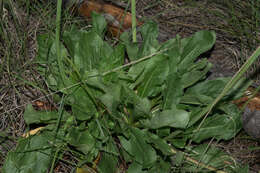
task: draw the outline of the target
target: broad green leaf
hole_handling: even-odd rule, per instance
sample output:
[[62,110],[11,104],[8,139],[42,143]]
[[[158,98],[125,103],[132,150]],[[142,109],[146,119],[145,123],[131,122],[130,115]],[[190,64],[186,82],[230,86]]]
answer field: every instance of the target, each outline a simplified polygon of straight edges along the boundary
[[183,94],[183,86],[181,80],[182,80],[178,75],[178,73],[170,73],[167,77],[165,87],[162,94],[163,94],[163,109],[168,109],[175,108],[175,107],[180,101],[181,97]]
[[100,173],[113,173],[117,172],[118,159],[115,155],[104,152],[101,155],[101,159],[98,164],[98,169]]
[[92,31],[86,32],[88,31],[80,31],[76,30],[76,31],[65,32],[64,35],[64,40],[65,44],[69,51],[73,62],[77,68],[77,69],[83,73],[86,71],[90,71],[94,69],[98,69],[99,65],[103,58],[104,59],[109,58],[113,51],[111,47],[105,42],[102,39],[96,32]]
[[96,97],[100,94],[100,90],[96,90],[87,86],[77,86],[79,87],[74,87],[74,90],[71,92],[69,97],[68,98],[72,107],[72,111],[74,116],[79,120],[87,120],[91,118],[97,112],[95,104],[96,100]]
[[[191,155],[190,153],[190,157],[194,158],[195,160],[199,160],[200,162],[214,167],[214,168],[221,169],[226,166],[226,162],[232,162],[232,158],[225,153],[219,149],[213,146],[209,146],[206,144],[201,144],[193,149]],[[193,165],[196,166],[198,165]]]
[[209,71],[212,65],[211,64],[207,64],[207,66],[202,70],[195,70],[195,69],[191,71],[184,74],[183,73],[182,79],[182,83],[185,89],[186,88],[188,87],[191,86],[199,81],[199,80],[207,78],[206,77],[206,75]]
[[[224,87],[226,84],[230,79],[231,78],[218,78],[214,80],[207,80],[203,82],[199,83],[193,87],[189,88],[186,93],[189,94],[200,94],[205,95],[211,97],[214,99],[221,93],[224,88]],[[231,88],[229,92],[223,97],[221,101],[230,101],[235,98],[239,98],[244,92],[249,85],[250,85],[251,81],[244,79],[246,78],[241,78],[233,88]],[[190,127],[198,121],[207,113],[209,105],[208,106],[203,108],[199,113],[191,117],[188,127]]]
[[[42,64],[46,64],[48,61],[50,62],[57,59],[56,58],[55,56],[48,56],[49,54],[50,48],[54,41],[54,37],[51,35],[45,34],[41,34],[37,37],[38,51],[37,49],[36,63]],[[42,72],[42,68],[41,66],[37,69],[41,72]]]
[[126,86],[123,86],[123,90],[121,100],[131,112],[131,116],[133,116],[132,118],[135,120],[139,119],[141,117],[148,117],[148,116],[150,113],[151,106],[150,101],[146,98],[142,98],[138,96],[135,92]]
[[146,64],[144,71],[142,74],[143,75],[139,77],[135,84],[135,86],[138,86],[137,90],[139,95],[142,97],[153,97],[155,96],[162,91],[162,85],[163,83],[166,79],[168,72],[169,72],[168,59],[166,56],[160,55],[156,55],[156,56],[149,60],[145,62]]
[[149,173],[167,173],[171,172],[171,164],[169,162],[163,161],[161,158],[160,160],[156,162],[153,166],[148,172]]
[[156,135],[152,133],[147,133],[147,138],[148,136],[149,143],[152,143],[156,149],[160,150],[164,155],[172,155],[173,153],[171,148],[169,144],[167,144],[167,142],[163,139]]
[[66,138],[68,143],[71,145],[76,147],[77,149],[85,154],[88,154],[94,149],[95,145],[95,140],[89,132],[90,131],[84,130],[80,130],[80,128],[78,127],[71,127],[69,130],[69,132]]
[[178,138],[174,138],[169,140],[169,141],[173,146],[181,149],[186,147],[187,143],[187,137],[180,136],[182,137]]
[[111,136],[110,136],[108,140],[107,142],[106,140],[106,145],[104,146],[102,150],[105,152],[110,153],[115,156],[117,157],[119,156],[119,152],[117,146],[117,144]]
[[170,49],[163,54],[165,54],[170,57],[169,58],[168,64],[169,68],[169,72],[165,81],[165,84],[163,92],[162,90],[163,102],[163,109],[170,109],[178,104],[180,100],[180,98],[183,94],[183,86],[179,74],[177,73],[178,69],[178,64],[180,60],[180,39],[178,35],[177,38],[169,41],[162,45],[162,50],[166,48]]
[[107,89],[111,87],[109,86],[107,86],[104,81],[102,76],[100,76],[99,72],[97,70],[94,70],[90,71],[85,71],[84,75],[82,76],[82,80],[85,85],[86,83],[86,86],[92,89],[91,91],[96,94],[98,95],[102,95],[103,93],[107,92]]
[[[158,28],[157,24],[151,21],[149,21],[142,26],[140,31],[143,39],[143,43],[138,50],[138,53],[132,58],[134,59],[130,59],[131,61],[139,59],[152,54],[159,50],[159,45],[157,40],[156,39],[158,35]],[[149,62],[153,62],[154,61],[150,59],[154,59],[156,57],[152,57],[152,58],[143,62],[136,64],[130,68],[128,74],[134,79],[135,79],[139,78],[139,82],[143,80],[143,76],[142,72],[146,69],[147,65]],[[137,49],[135,45],[133,45],[131,51],[132,55],[134,55],[134,54]]]
[[180,74],[182,74],[186,72],[187,70],[201,54],[211,49],[213,46],[216,40],[216,36],[215,32],[211,31],[198,31],[200,32],[196,32],[186,44],[181,55],[181,59],[182,59],[178,66]]
[[121,34],[120,39],[122,42],[122,43],[126,48],[126,52],[128,56],[131,61],[136,60],[138,57],[139,48],[138,43],[133,43],[131,40],[130,42],[131,38],[131,35],[127,32],[123,32],[125,33]]
[[234,100],[239,98],[243,96],[245,92],[252,83],[253,81],[247,78],[243,77],[233,86],[235,87],[231,88],[227,94],[223,99],[227,98],[229,100]]
[[146,132],[142,131],[139,129],[135,128],[131,128],[130,133],[130,139],[128,140],[125,138],[121,136],[122,137],[119,137],[121,143],[123,147],[138,163],[142,164],[144,168],[149,167],[151,167],[154,162],[155,164],[156,159],[157,156],[155,151],[152,147],[151,145],[146,142]]
[[[196,94],[208,96],[214,98],[216,98],[222,91],[227,83],[230,79],[229,77],[222,77],[212,80],[206,80],[195,85],[195,86],[188,89],[187,90],[186,94]],[[238,82],[227,94],[224,98],[235,99],[236,99],[242,96],[245,91],[251,83],[252,81],[245,79],[246,78],[241,78]]]
[[126,173],[145,173],[147,172],[142,170],[142,165],[136,162],[134,162],[128,167],[130,168],[128,168]]
[[193,63],[187,70],[189,71],[198,70],[203,70],[206,66],[207,68],[208,64],[210,64],[206,58],[202,58],[204,59],[201,59],[197,62]]
[[177,151],[174,161],[174,165],[178,166],[182,166],[180,165],[183,164],[184,158],[185,156],[183,152],[179,151],[178,153]]
[[[110,140],[110,135],[109,137],[110,132],[106,129],[110,122],[109,118],[106,118],[110,115],[103,115],[107,117],[101,120],[98,118],[98,114],[96,114],[94,120],[89,122],[87,128],[88,126],[88,132],[94,137],[97,142],[107,143],[108,144],[104,146],[104,147],[108,147],[109,144],[109,148],[107,149],[102,149],[102,151],[106,151],[109,150],[110,153],[113,148],[113,153],[115,154],[116,152],[112,146],[112,144],[109,140]],[[99,146],[98,148],[100,149],[103,148],[103,147]]]
[[157,129],[163,127],[170,127],[181,128],[185,128],[187,125],[189,121],[190,117],[190,113],[184,110],[172,109],[170,110],[165,110],[161,112],[156,114],[152,117],[150,121],[148,121],[146,125],[150,128],[153,129]]
[[203,105],[201,106],[209,104],[212,102],[213,102],[214,99],[211,97],[205,95],[201,95],[196,93],[197,94],[187,94],[182,97],[180,101],[180,103],[188,104],[197,105]]
[[[65,88],[66,87],[70,86],[74,83],[70,82],[72,81],[72,79],[68,77],[68,74],[66,70],[67,70],[65,66],[65,61],[68,57],[69,56],[67,50],[63,44],[61,42],[60,44],[61,62],[61,66],[58,66],[58,60],[56,59],[57,55],[56,54],[57,50],[56,49],[56,45],[54,41],[53,43],[50,50],[50,54],[49,56],[55,57],[55,61],[51,64],[48,64],[48,67],[50,67],[50,74],[56,74],[52,76],[54,77],[57,83],[57,86],[51,86],[49,81],[48,79],[50,78],[47,78],[47,82],[50,86],[48,87],[53,87],[53,89],[57,90],[61,90]],[[66,93],[66,91],[64,91],[62,92]],[[62,70],[63,68],[64,70]],[[55,88],[56,87],[58,88]]]
[[[38,38],[38,55],[36,59],[36,63],[40,64],[38,69],[41,74],[42,75],[46,77],[48,87],[54,90],[59,90],[64,88],[73,84],[71,81],[71,79],[67,77],[67,74],[61,73],[60,69],[59,69],[57,60],[56,49],[55,45],[54,38],[53,36],[40,35]],[[65,58],[66,60],[68,56],[68,53],[66,49],[62,43],[60,47],[61,49],[61,57],[63,61],[61,62],[65,62]],[[65,92],[66,94],[66,91],[62,91]],[[63,63],[62,66],[64,66]]]
[[155,22],[151,21],[147,21],[144,25],[143,24],[140,30],[143,39],[143,43],[140,49],[139,50],[139,58],[145,56],[149,55],[153,53],[157,50],[158,50],[159,45],[157,40],[158,34],[158,26]]
[[208,96],[212,98],[215,98],[220,94],[228,80],[230,79],[228,78],[217,78],[219,79],[211,80],[206,80],[195,85],[194,87],[188,88],[186,93],[184,94],[195,95],[203,95]]
[[227,114],[215,114],[207,118],[199,129],[197,131],[197,126],[188,130],[187,132],[192,131],[192,134],[189,136],[193,139],[192,140],[198,143],[206,139],[214,137],[214,138],[228,140],[235,136],[241,129],[242,127],[241,120],[241,116],[235,105],[231,106],[228,107],[230,108],[223,108],[226,109],[231,109],[237,113]]
[[[107,72],[111,70],[121,66],[124,65],[125,53],[125,47],[123,44],[119,44],[113,48],[113,52],[111,53],[109,57],[105,58],[101,61],[100,62],[99,68],[98,68],[100,72]],[[107,81],[118,83],[121,74],[122,76],[125,72],[123,70],[119,70],[116,72],[110,73],[104,76],[104,80]]]
[[111,91],[109,90],[110,91],[100,97],[101,102],[102,102],[111,113],[115,113],[117,108],[121,101],[122,88],[121,85],[112,85],[111,87]]
[[16,148],[14,151],[10,151],[7,156],[3,166],[2,171],[4,173],[36,173],[34,172],[41,173],[46,173],[50,165],[52,158],[50,157],[51,153],[52,147],[50,143],[51,139],[51,135],[52,136],[50,132],[43,131],[40,135],[32,136],[28,138],[24,138],[19,140]]
[[241,114],[241,110],[237,107],[238,106],[233,104],[233,103],[224,103],[222,104],[217,106],[217,108],[224,112],[225,113],[232,116],[236,117],[236,116]]
[[[24,114],[24,119],[27,125],[34,124],[47,123],[51,123],[56,122],[59,116],[59,113],[56,111],[38,111],[34,110],[33,106],[30,103],[26,108]],[[70,114],[65,111],[64,110],[61,121],[63,121],[65,122],[68,117],[71,116]]]
[[101,38],[104,38],[104,36],[107,24],[105,19],[102,15],[95,12],[92,12],[91,16],[92,18],[92,23],[93,27],[92,30],[96,32]]

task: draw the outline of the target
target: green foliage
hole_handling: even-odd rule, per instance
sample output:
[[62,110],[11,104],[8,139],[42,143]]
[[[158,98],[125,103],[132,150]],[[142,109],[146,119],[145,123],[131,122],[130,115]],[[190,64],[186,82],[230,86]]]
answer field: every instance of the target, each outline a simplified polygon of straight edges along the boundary
[[[173,146],[190,154],[195,159],[218,169],[225,169],[225,161],[230,159],[218,149],[212,147],[198,144],[207,139],[214,138],[221,140],[228,140],[235,136],[241,128],[240,113],[237,107],[229,102],[242,94],[246,87],[241,82],[228,93],[217,105],[199,128],[199,124],[203,117],[198,114],[204,111],[214,100],[223,89],[229,78],[221,78],[213,80],[204,80],[211,66],[206,59],[198,59],[199,55],[211,49],[215,42],[216,36],[214,32],[208,31],[201,31],[188,38],[182,39],[178,36],[162,44],[157,42],[158,29],[157,25],[150,21],[142,26],[141,31],[143,38],[143,44],[130,43],[130,36],[127,32],[122,35],[120,43],[114,47],[104,40],[104,36],[106,24],[104,19],[97,14],[93,14],[93,27],[88,31],[73,28],[69,31],[65,31],[63,35],[63,42],[59,42],[61,51],[61,63],[56,57],[56,48],[53,36],[49,35],[43,35],[38,38],[38,55],[36,61],[39,65],[38,71],[46,78],[48,87],[52,90],[67,96],[59,100],[72,110],[38,112],[33,110],[32,106],[27,107],[24,115],[27,125],[45,124],[49,125],[59,121],[58,133],[53,130],[53,125],[45,129],[40,133],[27,139],[21,139],[15,151],[10,152],[6,160],[3,171],[15,170],[28,173],[32,168],[37,167],[38,172],[46,172],[50,165],[51,154],[50,146],[54,150],[73,148],[79,157],[80,161],[90,163],[101,153],[101,159],[97,166],[98,171],[104,173],[116,172],[118,168],[118,162],[124,160],[129,166],[127,172],[147,172],[151,173],[160,172],[170,172],[172,156],[177,153],[175,166],[184,166],[194,171],[200,165],[183,163],[188,154],[181,151],[177,152]],[[187,149],[188,140],[198,143],[194,149]],[[124,65],[125,53],[132,62],[122,68],[116,68]],[[142,58],[154,54],[144,61]],[[35,157],[34,161],[26,160]],[[34,140],[33,146],[28,144]],[[26,152],[32,149],[36,152]]]
[[51,152],[51,146],[48,141],[53,140],[53,139],[50,132],[46,131],[40,134],[42,135],[33,136],[29,138],[24,139],[20,139],[16,148],[15,151],[10,151],[7,156],[5,163],[2,170],[3,173],[10,173],[8,172],[17,173],[32,173],[34,172],[45,173],[50,165],[51,157],[50,158]]

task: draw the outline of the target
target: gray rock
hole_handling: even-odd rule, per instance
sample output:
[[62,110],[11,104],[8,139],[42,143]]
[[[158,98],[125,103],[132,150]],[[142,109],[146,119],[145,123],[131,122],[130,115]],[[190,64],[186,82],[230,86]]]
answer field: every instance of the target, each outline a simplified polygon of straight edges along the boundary
[[255,138],[259,138],[260,140],[260,110],[252,110],[247,107],[246,107],[244,112],[242,116],[242,122],[244,130],[251,136]]

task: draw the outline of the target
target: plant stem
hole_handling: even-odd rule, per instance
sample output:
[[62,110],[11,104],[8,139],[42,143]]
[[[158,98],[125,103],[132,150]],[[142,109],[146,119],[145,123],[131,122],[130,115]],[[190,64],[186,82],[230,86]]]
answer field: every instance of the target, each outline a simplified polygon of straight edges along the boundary
[[131,0],[131,6],[132,20],[132,29],[133,41],[134,43],[137,42],[136,33],[136,4],[135,0]]
[[59,69],[63,84],[65,83],[65,72],[64,67],[62,61],[61,53],[60,42],[60,32],[61,28],[60,30],[61,24],[61,12],[62,0],[58,0],[57,3],[56,21],[56,29],[55,42],[57,58]]

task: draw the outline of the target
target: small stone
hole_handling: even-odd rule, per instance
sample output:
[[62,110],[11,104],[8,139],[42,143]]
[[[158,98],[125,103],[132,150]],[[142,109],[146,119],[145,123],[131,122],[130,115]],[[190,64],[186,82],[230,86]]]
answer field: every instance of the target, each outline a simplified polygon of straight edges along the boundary
[[250,108],[246,107],[244,112],[242,116],[242,121],[243,127],[247,134],[255,138],[260,138],[260,110],[251,110]]

